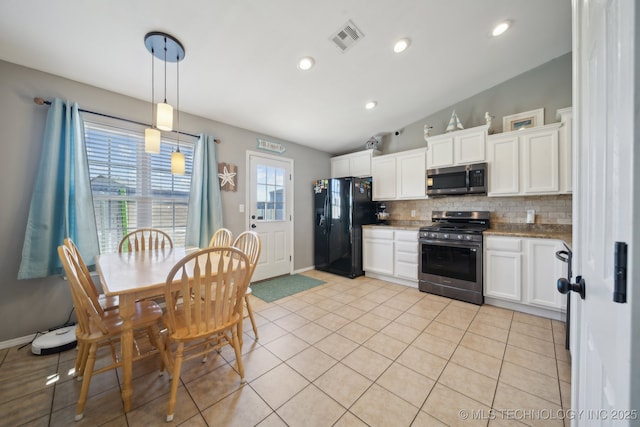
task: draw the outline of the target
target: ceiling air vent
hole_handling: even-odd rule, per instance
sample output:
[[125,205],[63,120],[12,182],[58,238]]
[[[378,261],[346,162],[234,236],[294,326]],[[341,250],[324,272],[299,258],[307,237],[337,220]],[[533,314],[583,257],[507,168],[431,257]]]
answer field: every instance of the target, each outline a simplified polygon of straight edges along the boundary
[[345,52],[351,48],[359,40],[365,36],[355,25],[350,19],[349,21],[330,37],[330,40],[339,48],[341,52]]

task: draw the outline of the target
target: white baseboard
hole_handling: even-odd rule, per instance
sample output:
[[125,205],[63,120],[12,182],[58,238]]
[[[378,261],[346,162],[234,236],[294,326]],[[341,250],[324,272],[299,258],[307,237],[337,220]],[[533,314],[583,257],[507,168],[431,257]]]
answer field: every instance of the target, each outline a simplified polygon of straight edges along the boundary
[[32,334],[27,336],[15,338],[7,341],[0,342],[0,349],[4,349],[13,347],[28,343],[29,343],[35,338],[36,334]]
[[293,274],[298,274],[307,271],[313,270],[316,268],[313,266],[309,266],[311,267],[306,267],[301,269],[295,270],[294,269]]
[[486,304],[521,312],[564,322],[566,319],[566,313],[565,311],[549,309],[522,304],[485,296],[484,299]]

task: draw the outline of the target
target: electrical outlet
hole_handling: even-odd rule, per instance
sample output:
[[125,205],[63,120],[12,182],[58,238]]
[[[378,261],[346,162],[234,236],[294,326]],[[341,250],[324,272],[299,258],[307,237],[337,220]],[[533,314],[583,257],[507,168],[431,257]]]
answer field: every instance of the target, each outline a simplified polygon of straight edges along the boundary
[[535,223],[535,210],[531,209],[532,210],[527,210],[526,215],[526,223],[531,224]]
[[411,210],[411,217],[415,217],[416,215],[416,210]]

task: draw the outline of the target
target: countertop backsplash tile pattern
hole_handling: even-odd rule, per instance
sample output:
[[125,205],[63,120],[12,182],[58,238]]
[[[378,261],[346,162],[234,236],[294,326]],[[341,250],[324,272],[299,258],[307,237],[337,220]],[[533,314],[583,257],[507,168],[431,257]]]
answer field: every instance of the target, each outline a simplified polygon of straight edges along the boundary
[[[503,197],[469,196],[458,196],[440,197],[423,200],[389,201],[385,203],[392,223],[421,226],[430,223],[432,211],[437,210],[451,210],[464,211],[468,210],[491,211],[491,224],[526,224],[527,210],[535,209],[535,224],[562,225],[570,226],[572,222],[572,194],[564,195],[538,196]],[[415,217],[410,217],[413,210],[417,211]]]

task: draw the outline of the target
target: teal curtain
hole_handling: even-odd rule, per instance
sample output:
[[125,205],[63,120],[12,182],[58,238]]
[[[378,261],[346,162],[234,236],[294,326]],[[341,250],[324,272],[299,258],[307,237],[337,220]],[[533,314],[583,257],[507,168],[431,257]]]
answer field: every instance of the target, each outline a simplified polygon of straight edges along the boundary
[[196,246],[202,248],[207,246],[216,229],[223,227],[223,220],[220,188],[217,171],[216,145],[213,137],[201,133],[195,145],[187,220],[186,246]]
[[94,256],[99,254],[99,247],[84,136],[84,126],[77,104],[55,98],[52,102],[48,112],[43,141],[43,145],[29,212],[18,279],[39,278],[61,273],[62,269],[57,252],[57,247],[62,244],[65,237],[73,238],[88,266],[94,263]]

